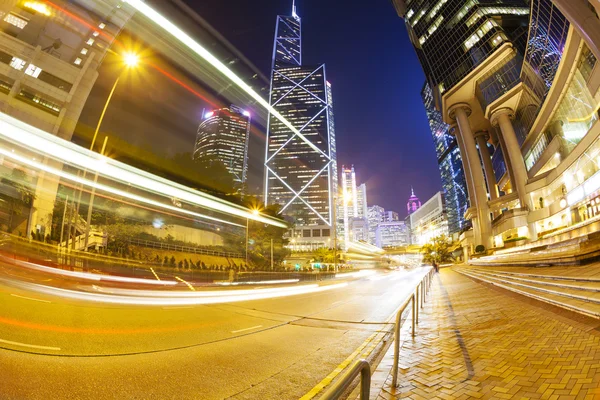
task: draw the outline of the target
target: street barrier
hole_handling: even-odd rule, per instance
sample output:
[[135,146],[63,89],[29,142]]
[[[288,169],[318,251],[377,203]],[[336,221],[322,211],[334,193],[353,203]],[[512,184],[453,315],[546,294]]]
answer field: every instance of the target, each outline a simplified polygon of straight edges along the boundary
[[[401,318],[408,305],[412,303],[412,338],[416,333],[416,324],[418,324],[418,302],[422,309],[427,299],[427,294],[430,288],[433,275],[435,269],[431,268],[415,288],[414,292],[402,303],[396,315],[396,319],[394,329],[394,353],[393,374],[392,387],[397,387],[400,336]],[[360,389],[360,400],[368,400],[370,395],[371,369],[368,361],[361,359],[354,364],[347,372],[326,391],[320,399],[329,400],[338,400],[350,386],[359,373],[361,374]]]

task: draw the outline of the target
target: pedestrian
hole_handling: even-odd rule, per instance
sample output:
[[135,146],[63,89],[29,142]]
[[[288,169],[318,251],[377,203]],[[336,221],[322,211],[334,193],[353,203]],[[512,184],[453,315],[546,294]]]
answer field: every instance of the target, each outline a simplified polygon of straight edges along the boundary
[[439,273],[439,266],[436,261],[433,261],[433,266],[436,273]]

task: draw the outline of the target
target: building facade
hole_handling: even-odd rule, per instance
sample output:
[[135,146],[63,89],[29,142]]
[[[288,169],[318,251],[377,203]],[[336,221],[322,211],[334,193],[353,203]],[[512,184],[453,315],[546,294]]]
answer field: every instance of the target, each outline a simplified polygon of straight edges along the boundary
[[410,223],[412,240],[412,244],[421,245],[427,244],[435,237],[449,234],[449,228],[444,199],[442,192],[438,192],[430,199],[423,204],[421,208],[410,215]]
[[[0,6],[0,109],[5,113],[38,128],[67,140],[71,140],[75,127],[92,88],[98,76],[98,69],[107,52],[124,26],[134,14],[133,8],[118,0],[90,1],[86,2],[57,0],[52,2],[36,1],[5,1]],[[56,180],[33,176],[36,189],[27,235],[34,229],[44,235],[50,232],[52,215],[58,184]],[[62,168],[57,163],[54,168]]]
[[[327,242],[321,236],[335,231],[338,180],[337,171],[335,129],[333,118],[333,104],[331,86],[326,77],[325,64],[309,66],[302,64],[301,29],[301,20],[294,7],[290,16],[278,16],[274,43],[270,97],[270,104],[285,122],[273,114],[269,115],[266,146],[265,171],[265,204],[280,204],[282,215],[293,222],[298,227],[302,227],[302,237],[293,239],[320,246]],[[305,236],[305,232],[315,233],[318,229],[320,237]]]
[[467,224],[464,217],[466,212],[469,207],[468,196],[461,155],[456,138],[449,131],[450,126],[444,122],[441,112],[436,109],[432,91],[428,83],[426,83],[421,93],[432,135],[436,152],[442,185],[449,225],[449,234],[459,233]]
[[344,239],[344,248],[347,248],[347,244],[352,241],[368,241],[369,233],[368,210],[367,201],[366,184],[357,185],[356,174],[354,167],[348,168],[342,165],[341,176],[341,188],[342,192],[340,198],[341,202],[340,207],[341,215],[343,216],[342,229],[342,236]]
[[251,114],[247,111],[233,105],[229,107],[213,110],[204,113],[203,120],[198,128],[193,156],[194,160],[206,157],[211,157],[223,163],[227,169],[233,176],[235,182],[242,183],[246,181],[248,166],[248,149],[251,121]]
[[380,248],[385,248],[405,246],[410,245],[410,232],[404,221],[390,221],[386,220],[378,223],[375,229],[375,245]]
[[[600,127],[597,123],[600,79],[597,60],[600,55],[600,22],[597,15],[600,5],[584,0],[489,1],[440,1],[427,4],[411,0],[393,0],[397,12],[403,17],[433,93],[436,106],[456,137],[462,160],[470,206],[465,215],[472,223],[473,229],[460,235],[466,256],[479,244],[487,249],[500,248],[513,241],[536,241],[540,244],[559,240],[568,229],[570,237],[580,236],[597,217],[597,202],[600,186],[598,153],[600,149]],[[494,149],[490,158],[490,146]]]

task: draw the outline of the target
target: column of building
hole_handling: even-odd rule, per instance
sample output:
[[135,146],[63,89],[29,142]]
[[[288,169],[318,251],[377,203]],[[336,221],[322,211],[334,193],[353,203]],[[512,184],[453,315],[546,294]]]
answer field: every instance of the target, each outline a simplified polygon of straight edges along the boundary
[[492,231],[490,214],[487,191],[478,153],[473,133],[469,121],[469,117],[471,113],[471,109],[468,104],[462,103],[458,103],[449,108],[449,114],[450,118],[456,121],[458,128],[455,132],[461,149],[461,155],[463,166],[470,190],[469,194],[471,207],[476,209],[473,221],[475,245],[482,245],[488,248],[492,247]]

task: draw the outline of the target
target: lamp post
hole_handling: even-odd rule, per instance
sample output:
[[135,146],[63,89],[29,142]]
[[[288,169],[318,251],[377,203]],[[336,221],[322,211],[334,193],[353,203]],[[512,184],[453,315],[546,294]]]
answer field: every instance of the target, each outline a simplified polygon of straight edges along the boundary
[[[121,72],[115,81],[112,87],[108,97],[105,103],[94,133],[90,147],[90,150],[93,151],[96,140],[104,118],[108,107],[115,92],[123,72],[122,70]],[[90,195],[90,199],[88,208],[87,223],[85,228],[84,245],[84,251],[88,252],[89,235],[93,203],[95,192],[95,187],[93,187]],[[125,65],[125,69],[131,69],[136,67],[139,62],[139,56],[133,53],[126,53],[123,57],[123,61]],[[81,187],[79,194],[79,196],[76,215],[79,216],[79,204],[80,206],[83,188]],[[106,136],[102,149],[101,154],[104,154],[107,138]],[[98,175],[98,171],[96,171],[94,182],[97,182]],[[85,169],[82,176],[85,178],[87,172]]]

